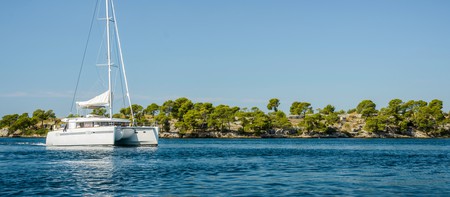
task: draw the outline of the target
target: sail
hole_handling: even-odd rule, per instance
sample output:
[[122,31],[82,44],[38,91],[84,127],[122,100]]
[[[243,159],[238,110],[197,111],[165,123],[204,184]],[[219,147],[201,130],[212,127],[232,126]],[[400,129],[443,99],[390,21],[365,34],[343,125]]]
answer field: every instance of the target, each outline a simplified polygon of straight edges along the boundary
[[92,109],[109,106],[110,93],[109,90],[87,101],[84,101],[76,102],[77,105],[82,108]]

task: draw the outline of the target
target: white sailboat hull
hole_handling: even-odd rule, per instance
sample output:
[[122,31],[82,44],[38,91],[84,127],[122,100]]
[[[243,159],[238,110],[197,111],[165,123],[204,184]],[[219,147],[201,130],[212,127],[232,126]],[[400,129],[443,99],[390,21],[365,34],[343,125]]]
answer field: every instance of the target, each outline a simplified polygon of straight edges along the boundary
[[47,146],[78,146],[93,145],[138,146],[158,146],[158,141],[159,127],[132,127],[110,126],[106,127],[78,128],[74,129],[60,130],[52,131],[47,134],[46,143]]

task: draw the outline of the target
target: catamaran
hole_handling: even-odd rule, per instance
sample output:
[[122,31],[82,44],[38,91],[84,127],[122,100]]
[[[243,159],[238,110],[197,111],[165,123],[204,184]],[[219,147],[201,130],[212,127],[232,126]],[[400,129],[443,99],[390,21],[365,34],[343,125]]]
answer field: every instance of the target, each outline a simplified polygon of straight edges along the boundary
[[[158,146],[158,140],[159,128],[151,126],[136,126],[134,119],[132,106],[128,87],[120,42],[113,0],[105,0],[106,24],[107,65],[108,75],[108,90],[105,92],[89,100],[85,101],[76,102],[77,107],[83,109],[92,109],[105,108],[109,109],[109,117],[99,116],[90,114],[83,117],[66,118],[61,120],[67,124],[57,130],[51,131],[47,134],[46,141],[46,146],[67,146],[90,145],[105,145],[128,146]],[[118,58],[121,64],[123,77],[125,84],[126,94],[131,112],[130,119],[112,118],[113,110],[112,106],[113,98],[111,72],[112,63],[111,58],[111,41],[115,38],[118,51]],[[115,31],[113,37],[111,31]]]

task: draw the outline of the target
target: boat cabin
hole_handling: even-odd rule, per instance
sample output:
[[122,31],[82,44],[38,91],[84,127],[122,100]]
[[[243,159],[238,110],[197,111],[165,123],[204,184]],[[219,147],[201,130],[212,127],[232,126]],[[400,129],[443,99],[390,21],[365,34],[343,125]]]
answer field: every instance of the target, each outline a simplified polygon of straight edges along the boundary
[[96,127],[115,126],[120,126],[124,127],[129,125],[130,121],[126,119],[110,118],[101,117],[103,118],[96,117],[94,118],[86,117],[88,118],[75,118],[65,119],[62,121],[67,123],[66,128],[67,129],[88,128]]

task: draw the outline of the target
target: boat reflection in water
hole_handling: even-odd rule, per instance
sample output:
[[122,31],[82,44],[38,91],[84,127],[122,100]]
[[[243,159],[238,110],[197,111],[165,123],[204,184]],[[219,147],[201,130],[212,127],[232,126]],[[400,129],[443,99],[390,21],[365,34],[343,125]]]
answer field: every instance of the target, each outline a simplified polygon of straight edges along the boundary
[[127,187],[135,189],[132,181],[129,177],[134,177],[143,172],[148,172],[140,175],[142,181],[152,180],[150,171],[157,169],[155,155],[158,147],[123,147],[101,146],[47,146],[46,148],[48,153],[59,159],[51,162],[52,166],[56,166],[58,168],[59,181],[64,175],[64,185],[56,183],[61,190],[66,189],[73,192],[79,192],[71,195],[109,195],[120,194],[124,192]]

